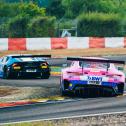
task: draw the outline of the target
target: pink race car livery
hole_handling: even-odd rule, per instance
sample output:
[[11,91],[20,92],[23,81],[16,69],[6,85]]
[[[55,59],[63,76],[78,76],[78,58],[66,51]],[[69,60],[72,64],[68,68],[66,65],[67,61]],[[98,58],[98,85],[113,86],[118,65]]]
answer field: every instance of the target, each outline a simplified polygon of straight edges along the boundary
[[106,89],[108,93],[108,94],[115,95],[122,95],[124,91],[125,77],[125,75],[123,71],[122,71],[124,67],[125,63],[124,61],[111,60],[103,58],[93,57],[88,57],[76,58],[68,57],[67,60],[71,60],[72,61],[70,66],[62,69],[61,74],[60,86],[60,90],[62,95],[67,95],[71,93],[78,93],[84,95],[85,95],[90,92],[90,93],[94,94],[96,93],[100,93],[104,94],[105,92]]

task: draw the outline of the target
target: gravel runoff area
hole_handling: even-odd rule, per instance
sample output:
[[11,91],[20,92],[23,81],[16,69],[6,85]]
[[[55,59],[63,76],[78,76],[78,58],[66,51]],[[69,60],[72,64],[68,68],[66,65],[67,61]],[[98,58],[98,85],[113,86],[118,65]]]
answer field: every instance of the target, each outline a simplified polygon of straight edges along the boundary
[[66,119],[59,119],[47,121],[41,121],[31,122],[25,123],[21,123],[6,125],[7,126],[126,126],[126,114],[122,113],[124,114],[107,114],[103,115],[91,116],[81,117]]
[[3,102],[10,102],[22,100],[26,100],[43,98],[48,98],[53,99],[53,98],[58,96],[60,95],[59,92],[58,88],[51,88],[35,87],[20,87],[4,86],[0,86],[0,103]]

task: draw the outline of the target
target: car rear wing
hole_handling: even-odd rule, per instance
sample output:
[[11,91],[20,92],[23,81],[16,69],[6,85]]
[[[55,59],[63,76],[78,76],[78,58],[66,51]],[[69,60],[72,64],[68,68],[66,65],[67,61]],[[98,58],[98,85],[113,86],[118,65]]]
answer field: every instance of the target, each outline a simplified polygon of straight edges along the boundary
[[98,59],[84,58],[80,58],[76,57],[78,58],[74,57],[76,58],[72,57],[67,57],[67,60],[78,61],[89,61],[94,62],[107,63],[112,63],[123,64],[124,66],[125,62],[125,61],[112,60],[106,59]]
[[21,58],[34,57],[32,58],[37,57],[35,58],[39,57],[42,58],[40,57],[47,58],[51,58],[51,55],[20,55],[16,56],[12,56],[12,58]]
[[[125,61],[112,60],[106,59],[95,59],[88,57],[90,58],[85,58],[71,57],[67,57],[67,60],[76,61],[89,61],[99,63],[97,62],[102,63],[107,63],[107,72],[108,70],[110,62],[111,63],[116,64],[117,69],[123,71],[124,69]],[[82,66],[82,70],[83,72],[83,68]],[[120,67],[120,65],[121,65],[121,66]],[[122,65],[123,65],[123,66],[122,67]]]

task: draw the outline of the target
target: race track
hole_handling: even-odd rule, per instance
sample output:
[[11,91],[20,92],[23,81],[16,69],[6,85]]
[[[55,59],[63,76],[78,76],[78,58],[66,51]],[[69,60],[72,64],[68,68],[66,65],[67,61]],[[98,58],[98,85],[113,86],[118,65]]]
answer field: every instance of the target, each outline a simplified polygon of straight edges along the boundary
[[105,113],[126,111],[126,97],[124,96],[122,97],[104,98],[99,98],[75,99],[67,101],[67,100],[63,102],[43,103],[42,103],[31,105],[22,106],[9,108],[0,109],[0,123],[6,123],[24,121],[34,120],[45,119],[55,118],[66,117],[74,116],[85,115],[94,114]]
[[17,79],[19,80],[15,79],[9,79],[11,80],[7,79],[9,80],[1,79],[0,80],[0,86],[10,86],[25,87],[58,87],[59,85],[59,81],[60,83],[59,77],[56,77],[52,76],[48,79],[38,79],[40,78],[36,79]]
[[[55,101],[47,103],[40,103],[29,105],[15,107],[1,108],[0,111],[0,124],[5,123],[9,123],[23,121],[36,120],[43,119],[47,119],[64,117],[77,116],[93,114],[105,113],[126,111],[126,95],[118,97],[114,97],[100,98],[101,97],[93,98],[73,98],[59,102],[55,102]],[[26,86],[37,87],[35,86],[42,87],[59,87],[59,77],[50,77],[50,79],[49,80],[33,79],[28,79],[10,80],[6,80],[0,79],[0,85],[15,86]],[[53,65],[55,64],[60,65],[64,62],[66,62],[66,61],[58,59],[58,61],[53,60]],[[126,60],[126,56],[122,57],[118,56],[120,57],[110,57],[112,58],[120,60]]]

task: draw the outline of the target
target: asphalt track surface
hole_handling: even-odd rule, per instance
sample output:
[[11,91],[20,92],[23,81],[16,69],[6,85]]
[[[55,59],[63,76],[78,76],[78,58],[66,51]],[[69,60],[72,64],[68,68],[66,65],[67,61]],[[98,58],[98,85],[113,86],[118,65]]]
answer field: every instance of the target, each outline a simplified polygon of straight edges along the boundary
[[[45,119],[60,118],[65,117],[78,116],[94,114],[105,113],[118,112],[122,112],[126,111],[126,96],[124,95],[125,96],[115,97],[106,97],[86,98],[71,98],[60,102],[58,101],[54,101],[46,103],[40,103],[22,106],[12,107],[4,108],[0,108],[0,124],[7,123],[18,122],[23,121],[27,121]],[[20,86],[36,87],[57,87],[58,89],[59,85],[59,77],[49,77],[51,78],[47,80],[37,79],[28,79],[10,80],[6,80],[0,79],[0,85],[13,86],[17,86],[22,87]],[[53,65],[60,65],[64,63],[66,63],[66,61],[62,59],[59,59],[50,61],[52,64]],[[114,57],[111,57],[111,59],[125,60],[126,62],[126,56],[118,56]]]

